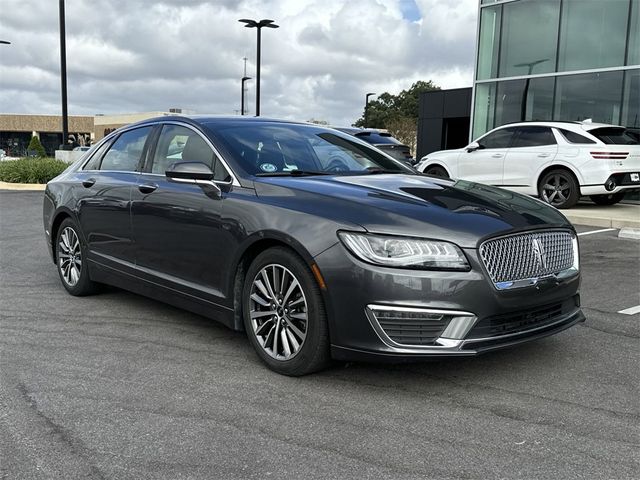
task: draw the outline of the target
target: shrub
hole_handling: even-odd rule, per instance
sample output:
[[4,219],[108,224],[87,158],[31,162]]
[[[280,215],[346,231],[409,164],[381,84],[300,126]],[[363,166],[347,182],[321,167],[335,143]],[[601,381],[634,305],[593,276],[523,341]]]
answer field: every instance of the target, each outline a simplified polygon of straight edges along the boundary
[[34,135],[31,140],[27,148],[27,151],[34,154],[38,157],[46,157],[46,153],[44,148],[41,143],[38,137]]
[[51,158],[23,158],[16,160],[0,161],[0,181],[15,183],[46,183],[64,171],[69,165],[68,163]]

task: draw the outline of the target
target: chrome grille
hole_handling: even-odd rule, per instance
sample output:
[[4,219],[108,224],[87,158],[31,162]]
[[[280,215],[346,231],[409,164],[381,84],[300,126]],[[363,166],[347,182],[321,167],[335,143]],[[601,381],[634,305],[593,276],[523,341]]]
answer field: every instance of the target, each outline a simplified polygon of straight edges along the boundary
[[480,247],[480,256],[492,280],[496,286],[504,282],[515,282],[521,280],[538,278],[558,273],[571,268],[574,262],[573,241],[574,235],[568,232],[556,231],[544,231],[512,235],[486,241]]

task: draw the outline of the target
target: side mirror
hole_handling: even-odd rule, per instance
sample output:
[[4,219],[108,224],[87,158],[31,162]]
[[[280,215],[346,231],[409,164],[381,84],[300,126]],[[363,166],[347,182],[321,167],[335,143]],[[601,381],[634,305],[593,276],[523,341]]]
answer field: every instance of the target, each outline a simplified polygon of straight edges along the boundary
[[210,167],[203,163],[199,162],[184,162],[172,164],[164,173],[169,181],[179,183],[195,184],[201,186],[208,195],[218,196],[222,193],[220,187],[213,181],[214,175]]
[[[165,173],[168,179],[173,181],[190,180],[210,181],[213,179],[214,175],[211,169],[206,164],[199,162],[183,162],[181,163],[175,163],[169,166]],[[188,182],[192,184],[196,182]]]
[[478,142],[474,141],[475,142],[470,143],[465,149],[468,153],[470,153],[483,148]]

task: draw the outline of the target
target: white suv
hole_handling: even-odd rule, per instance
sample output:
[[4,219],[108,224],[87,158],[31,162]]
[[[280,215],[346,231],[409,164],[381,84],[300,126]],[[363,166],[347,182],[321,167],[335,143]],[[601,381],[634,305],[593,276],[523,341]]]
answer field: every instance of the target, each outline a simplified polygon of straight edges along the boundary
[[620,201],[629,190],[640,189],[640,144],[635,136],[628,133],[624,127],[586,122],[527,122],[508,124],[494,129],[462,149],[448,150],[431,153],[422,158],[415,168],[429,175],[459,178],[502,187],[525,194],[536,195],[557,208],[569,208],[575,205],[581,195],[588,195],[596,204],[611,205]]

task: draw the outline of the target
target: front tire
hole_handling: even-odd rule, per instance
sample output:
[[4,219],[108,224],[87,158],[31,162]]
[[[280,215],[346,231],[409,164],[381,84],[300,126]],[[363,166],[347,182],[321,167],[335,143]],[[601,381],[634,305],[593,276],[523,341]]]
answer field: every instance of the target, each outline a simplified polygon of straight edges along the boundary
[[71,295],[78,296],[83,296],[95,293],[97,285],[89,277],[87,257],[87,249],[82,240],[79,229],[76,224],[71,218],[67,218],[59,226],[56,237],[56,257],[57,269],[62,283],[64,287]]
[[285,248],[275,247],[262,252],[253,262],[247,271],[243,291],[243,317],[245,329],[251,343],[261,360],[271,369],[281,374],[292,376],[305,375],[324,368],[329,362],[329,341],[325,307],[318,285],[306,263],[295,253]]
[[625,192],[618,192],[618,193],[606,195],[593,195],[589,198],[596,204],[602,206],[606,206],[613,205],[620,202],[625,196]]
[[443,168],[437,165],[432,165],[427,167],[424,171],[425,174],[431,176],[445,178],[449,178],[447,171]]
[[564,169],[554,169],[545,174],[541,179],[538,186],[538,190],[540,198],[547,203],[559,209],[567,209],[573,207],[579,200],[580,194],[578,182],[572,173]]

